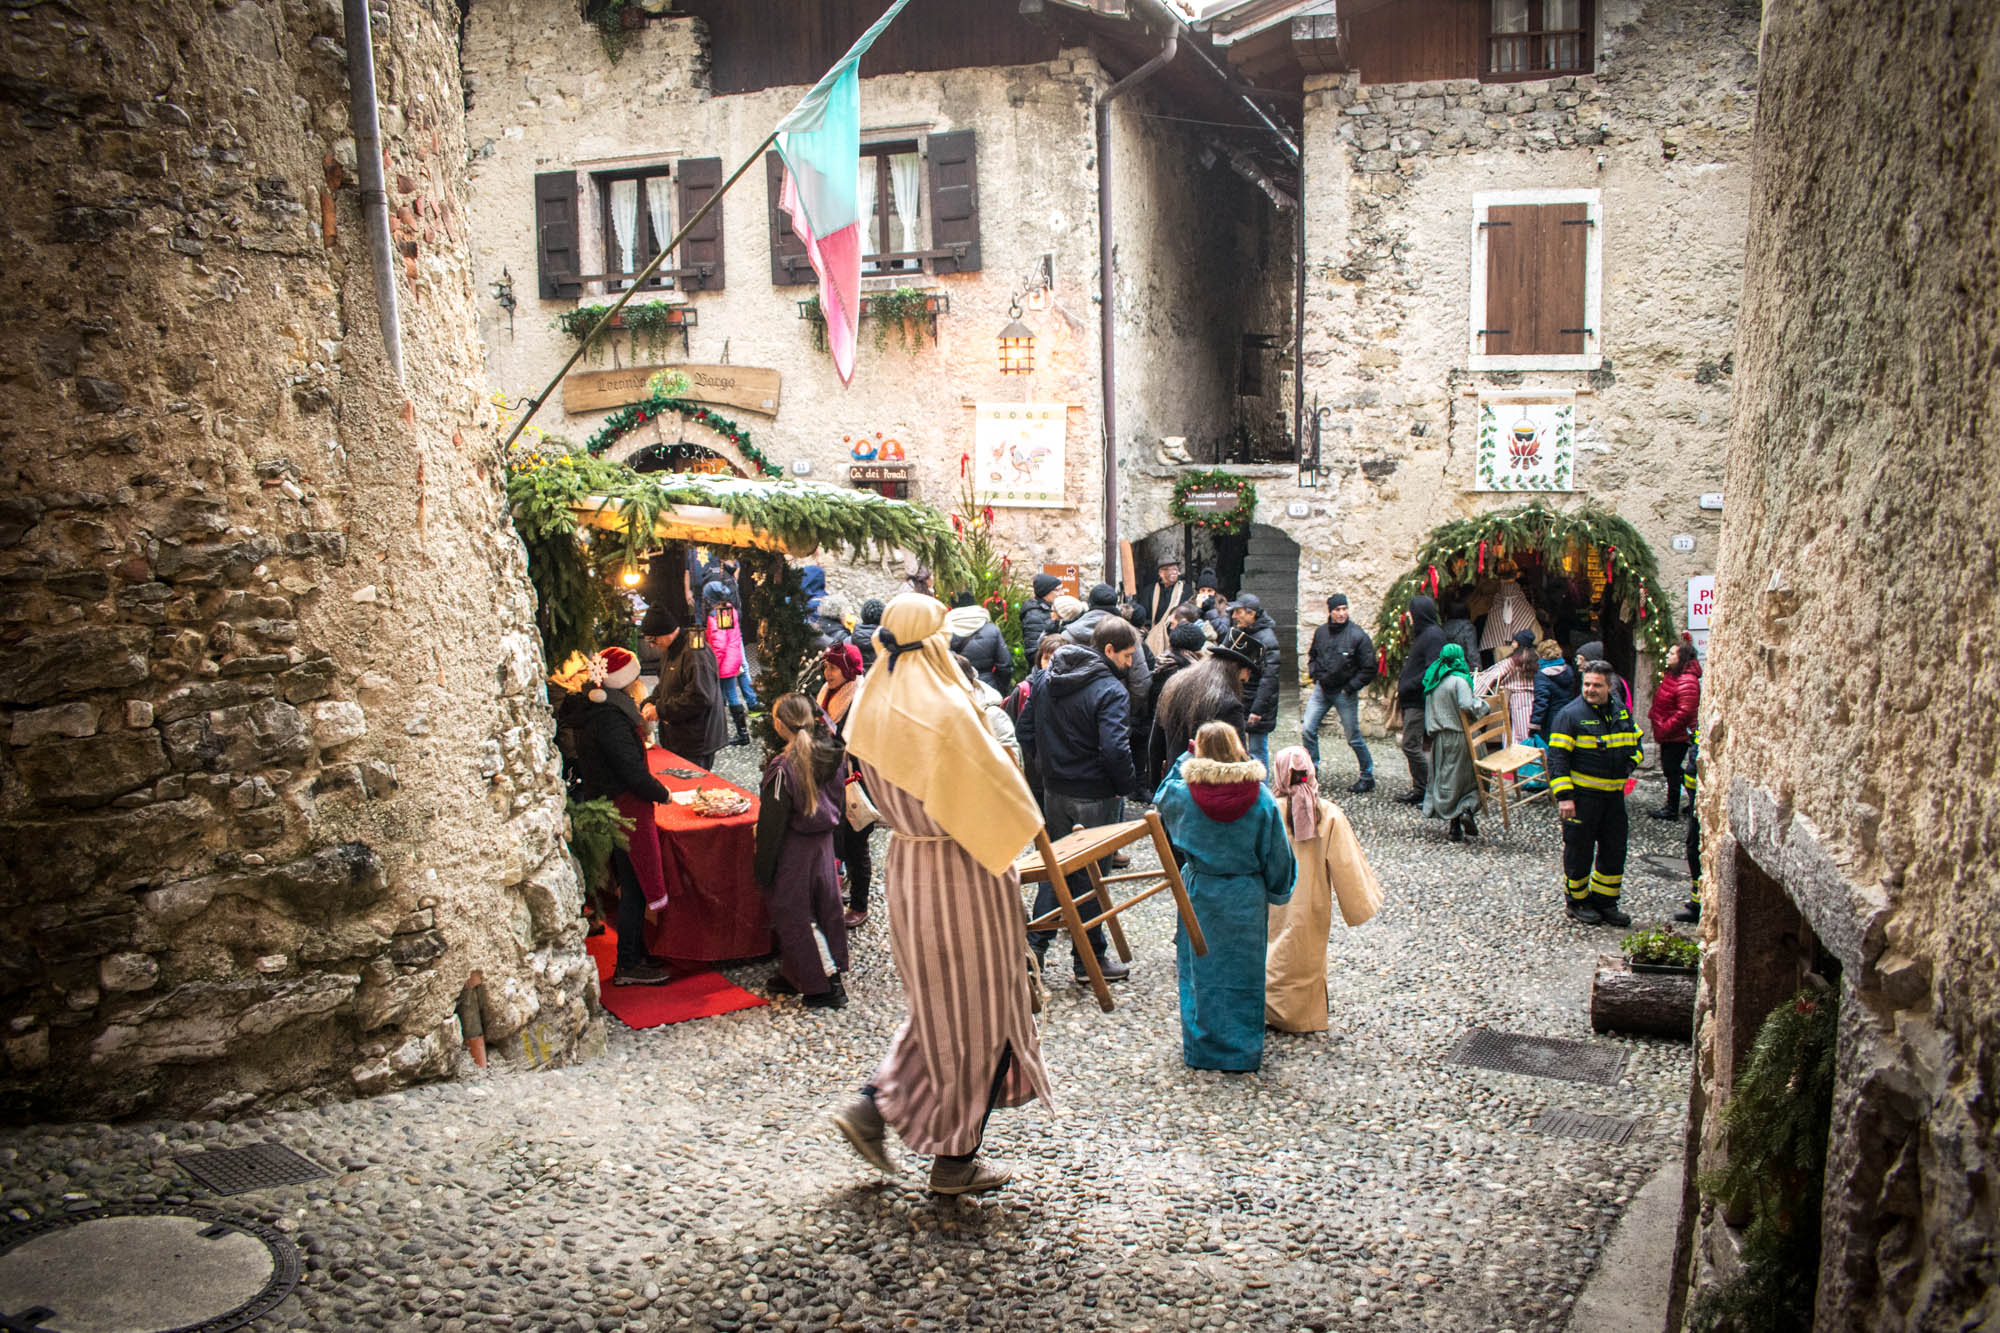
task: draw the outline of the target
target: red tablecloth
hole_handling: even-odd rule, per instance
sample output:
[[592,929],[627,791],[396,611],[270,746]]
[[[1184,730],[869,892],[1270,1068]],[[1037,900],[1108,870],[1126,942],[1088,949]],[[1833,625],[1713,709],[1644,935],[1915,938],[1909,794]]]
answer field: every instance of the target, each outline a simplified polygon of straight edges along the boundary
[[[655,806],[669,896],[668,907],[646,930],[648,950],[671,960],[710,962],[766,956],[775,950],[771,927],[753,876],[757,796],[665,749],[648,747],[647,762],[655,777],[671,791],[718,787],[743,793],[752,807],[741,815],[719,819],[700,816],[678,803]],[[695,769],[697,778],[679,778],[665,773],[667,768]]]

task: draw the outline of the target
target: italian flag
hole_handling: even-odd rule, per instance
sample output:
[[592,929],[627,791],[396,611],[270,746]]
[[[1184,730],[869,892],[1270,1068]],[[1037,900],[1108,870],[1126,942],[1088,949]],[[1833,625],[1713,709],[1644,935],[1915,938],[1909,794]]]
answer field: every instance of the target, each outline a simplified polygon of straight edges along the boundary
[[843,385],[851,383],[854,370],[860,310],[861,261],[865,246],[858,193],[860,132],[858,65],[864,53],[910,0],[894,0],[886,12],[859,37],[844,57],[825,74],[777,128],[776,145],[786,168],[779,205],[790,217],[793,230],[801,238],[820,284],[820,302],[832,358]]

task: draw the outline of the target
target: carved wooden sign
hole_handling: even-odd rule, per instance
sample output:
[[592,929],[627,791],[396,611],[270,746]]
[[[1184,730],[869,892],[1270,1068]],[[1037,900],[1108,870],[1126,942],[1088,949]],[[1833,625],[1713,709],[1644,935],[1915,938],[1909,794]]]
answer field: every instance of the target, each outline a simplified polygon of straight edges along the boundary
[[895,481],[906,482],[912,479],[913,465],[908,463],[853,463],[849,469],[850,481],[854,483]]
[[564,377],[562,389],[564,410],[572,415],[608,410],[647,400],[649,379],[663,371],[679,372],[691,382],[687,398],[706,403],[731,406],[775,416],[778,410],[781,378],[778,370],[743,366],[678,364],[639,366],[616,370],[576,372]]

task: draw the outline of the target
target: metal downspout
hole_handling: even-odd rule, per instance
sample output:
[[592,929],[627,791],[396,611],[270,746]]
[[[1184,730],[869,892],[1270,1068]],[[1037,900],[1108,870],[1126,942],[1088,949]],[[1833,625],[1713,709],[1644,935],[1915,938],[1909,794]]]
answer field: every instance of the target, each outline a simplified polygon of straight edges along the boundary
[[1173,61],[1178,50],[1179,26],[1174,24],[1158,54],[1107,89],[1094,104],[1098,185],[1098,225],[1100,256],[1100,355],[1103,439],[1104,581],[1118,587],[1121,571],[1118,503],[1115,320],[1114,248],[1112,228],[1113,200],[1109,104]]
[[350,111],[355,140],[362,209],[368,223],[379,318],[385,353],[397,385],[403,384],[399,310],[383,166],[372,41],[369,0],[344,0],[344,17],[350,85]]

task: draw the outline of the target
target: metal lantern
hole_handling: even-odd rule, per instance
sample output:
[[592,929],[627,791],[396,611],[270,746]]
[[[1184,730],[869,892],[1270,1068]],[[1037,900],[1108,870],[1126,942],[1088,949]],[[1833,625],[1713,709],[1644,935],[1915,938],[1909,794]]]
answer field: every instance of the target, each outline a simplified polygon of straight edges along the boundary
[[1022,310],[1017,300],[1009,306],[1010,323],[1000,332],[998,342],[1000,373],[1025,374],[1032,370],[1035,335],[1021,320]]

